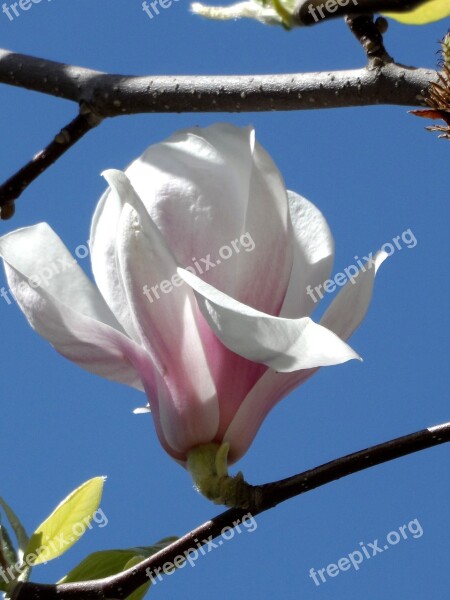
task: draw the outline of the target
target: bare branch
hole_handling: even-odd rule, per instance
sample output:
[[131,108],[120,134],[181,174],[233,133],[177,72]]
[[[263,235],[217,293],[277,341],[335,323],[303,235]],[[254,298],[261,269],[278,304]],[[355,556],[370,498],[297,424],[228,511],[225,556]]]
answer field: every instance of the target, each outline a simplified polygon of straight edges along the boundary
[[247,112],[300,110],[388,104],[411,106],[426,106],[425,100],[430,83],[437,80],[437,73],[432,70],[411,68],[391,63],[354,70],[318,73],[259,75],[214,76],[131,76],[108,74],[84,68],[0,50],[0,82],[66,99],[78,103],[83,109],[79,116],[60,133],[50,145],[0,187],[0,218],[7,219],[14,215],[14,202],[28,185],[41,174],[84,135],[104,118],[143,113],[218,112]]
[[425,106],[424,97],[430,83],[438,77],[434,70],[407,67],[395,64],[388,64],[379,69],[362,69],[317,73],[255,75],[207,76],[131,76],[107,74],[92,70],[0,50],[0,82],[70,100],[79,104],[83,102],[89,105],[96,114],[103,118],[142,113],[217,112],[248,112],[302,110],[322,108],[332,108],[386,104],[390,105]]
[[[177,541],[156,554],[124,572],[104,579],[86,582],[55,585],[41,584],[29,582],[17,584],[12,593],[10,600],[123,600],[139,587],[149,581],[149,576],[166,563],[172,563],[177,557],[186,556],[188,552],[221,535],[224,527],[233,527],[250,511],[241,509],[230,509],[188,533]],[[268,510],[291,498],[339,479],[369,468],[431,447],[450,442],[450,422],[438,426],[422,430],[343,457],[287,479],[259,486],[262,493],[262,503],[251,511],[253,516]]]
[[22,168],[2,185],[0,187],[0,219],[5,220],[11,218],[14,213],[14,202],[29,185],[54,163],[70,148],[74,145],[88,132],[99,124],[102,119],[96,116],[87,105],[82,105],[79,115],[63,128],[48,145],[48,146],[37,154]]
[[352,32],[361,44],[366,53],[369,63],[369,67],[374,68],[380,67],[388,63],[392,63],[393,59],[388,53],[384,46],[383,33],[388,29],[388,21],[383,17],[378,17],[375,21],[373,16],[360,15],[355,17],[346,16],[346,22]]

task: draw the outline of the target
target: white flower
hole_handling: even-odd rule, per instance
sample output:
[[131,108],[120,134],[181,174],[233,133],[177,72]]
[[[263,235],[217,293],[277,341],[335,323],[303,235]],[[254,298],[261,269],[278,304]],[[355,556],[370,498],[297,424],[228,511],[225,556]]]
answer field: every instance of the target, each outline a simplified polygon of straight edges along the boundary
[[[325,219],[313,204],[293,192],[287,192],[279,171],[267,153],[256,143],[253,129],[221,124],[204,129],[196,128],[177,133],[166,141],[148,148],[125,172],[107,171],[104,175],[110,186],[96,207],[91,230],[92,265],[96,286],[88,279],[57,235],[45,223],[12,232],[0,239],[0,254],[4,260],[9,284],[29,323],[63,355],[91,372],[146,391],[161,444],[172,457],[184,464],[189,451],[204,444],[229,442],[231,463],[245,454],[269,410],[284,396],[311,376],[319,367],[341,363],[359,356],[345,343],[364,317],[370,302],[376,270],[384,256],[378,255],[373,264],[342,289],[318,325],[308,317],[316,305],[307,290],[328,280],[333,260],[333,240]],[[220,259],[213,253],[225,245],[235,251]],[[56,263],[52,277],[38,277]]]

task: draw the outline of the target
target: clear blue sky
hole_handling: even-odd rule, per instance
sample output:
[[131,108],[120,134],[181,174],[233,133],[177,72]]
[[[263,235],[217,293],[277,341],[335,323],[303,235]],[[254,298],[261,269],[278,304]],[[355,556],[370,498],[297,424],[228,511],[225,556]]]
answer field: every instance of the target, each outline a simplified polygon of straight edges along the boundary
[[[450,145],[424,130],[425,122],[408,115],[404,107],[377,107],[291,113],[136,116],[110,120],[84,140],[23,194],[14,220],[0,224],[1,232],[47,220],[72,250],[87,240],[93,208],[105,185],[99,173],[107,168],[123,168],[146,147],[182,127],[219,121],[255,125],[258,137],[279,166],[288,186],[315,202],[326,215],[336,239],[336,272],[411,228],[418,245],[397,251],[380,270],[371,311],[351,343],[365,360],[323,370],[284,401],[270,414],[247,455],[238,464],[250,482],[261,483],[287,476],[360,448],[449,420],[448,363],[449,321],[448,317],[449,281],[445,267],[448,250],[448,174]],[[79,545],[56,562],[34,570],[34,579],[55,581],[87,554],[97,549],[149,544],[168,535],[179,535],[221,511],[194,492],[188,474],[167,456],[158,444],[150,416],[134,416],[131,411],[144,401],[139,393],[91,375],[60,357],[30,328],[17,307],[0,299],[1,354],[0,373],[2,406],[0,431],[2,462],[0,491],[22,517],[30,532],[69,491],[93,475],[108,474],[102,507],[110,523],[87,533]],[[155,587],[151,597],[177,599],[282,598],[286,600],[366,600],[447,597],[450,581],[449,447],[439,447],[350,477],[291,501],[259,517],[256,531],[242,534]],[[0,13],[1,45],[8,49],[112,72],[147,74],[265,73],[357,68],[364,64],[364,55],[342,21],[290,33],[249,22],[211,23],[190,15],[186,0],[181,0],[150,21],[139,0],[65,1],[39,3],[11,22]],[[4,86],[0,89],[1,177],[6,178],[47,142],[75,113],[75,106],[64,101]],[[418,29],[392,24],[386,37],[387,47],[400,63],[434,67],[438,42],[449,24],[443,22]],[[421,524],[423,536],[400,541],[397,545],[317,587],[308,575],[310,568],[321,569],[378,538],[383,546],[388,533],[415,519]],[[89,260],[80,262],[89,271]]]

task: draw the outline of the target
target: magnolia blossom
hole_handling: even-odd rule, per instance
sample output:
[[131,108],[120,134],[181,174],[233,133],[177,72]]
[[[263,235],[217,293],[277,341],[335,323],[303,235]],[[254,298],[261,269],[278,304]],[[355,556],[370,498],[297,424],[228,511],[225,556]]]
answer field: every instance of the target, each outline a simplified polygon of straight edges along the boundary
[[376,269],[384,256],[379,256],[337,295],[318,325],[308,317],[316,305],[307,290],[328,280],[333,262],[333,239],[324,217],[314,205],[294,192],[287,192],[281,176],[271,158],[255,140],[253,129],[221,124],[178,132],[166,141],[150,147],[123,172],[110,170],[103,173],[110,187],[100,200],[93,218],[90,244],[95,286],[46,222],[12,232],[0,239],[0,249],[11,289],[32,327],[67,358],[94,373],[145,391],[162,446],[174,458],[184,465],[189,451],[204,444],[229,442],[231,463],[245,454],[266,415],[277,402],[321,367],[360,358],[345,342],[363,319],[370,301]]

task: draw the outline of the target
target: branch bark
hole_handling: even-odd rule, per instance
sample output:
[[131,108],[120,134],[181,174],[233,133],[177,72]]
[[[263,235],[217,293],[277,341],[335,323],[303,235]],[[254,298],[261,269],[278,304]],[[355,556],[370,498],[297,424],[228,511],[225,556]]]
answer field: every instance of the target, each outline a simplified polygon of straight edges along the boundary
[[88,106],[81,105],[80,113],[56,135],[52,141],[42,150],[33,157],[27,164],[0,186],[0,219],[5,220],[10,218],[14,215],[15,207],[14,202],[29,185],[53,164],[68,150],[73,146],[86,134],[101,123],[102,119],[98,117],[90,110]]
[[14,202],[29,185],[85,134],[104,118],[146,113],[199,112],[247,112],[300,110],[390,104],[409,106],[425,106],[427,93],[430,83],[437,80],[438,74],[432,70],[413,68],[391,63],[347,71],[295,74],[218,76],[133,76],[108,74],[84,68],[0,50],[0,82],[76,102],[81,108],[80,115],[70,124],[44,149],[0,187],[0,219],[7,219],[14,215]]
[[[241,509],[230,509],[193,530],[163,550],[124,572],[104,579],[85,582],[55,585],[41,584],[30,582],[17,584],[11,595],[11,600],[123,600],[139,587],[148,582],[151,574],[155,575],[167,563],[172,563],[178,557],[183,556],[220,535],[225,527],[235,527],[249,511]],[[431,447],[450,442],[450,422],[398,438],[343,457],[289,478],[260,486],[262,501],[258,508],[252,511],[253,516],[268,510],[291,498],[339,479],[369,468]]]
[[431,81],[437,80],[437,73],[432,70],[408,67],[396,64],[386,64],[380,68],[316,73],[256,75],[206,76],[135,76],[108,74],[84,68],[0,50],[0,83],[7,84],[89,105],[97,115],[104,118],[143,113],[216,112],[256,112],[278,110],[299,110],[377,105],[381,104],[411,106],[425,106],[424,97]]

